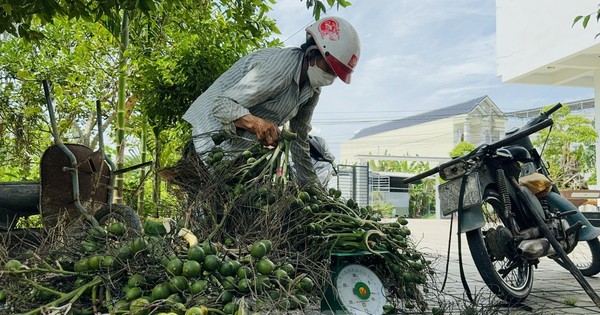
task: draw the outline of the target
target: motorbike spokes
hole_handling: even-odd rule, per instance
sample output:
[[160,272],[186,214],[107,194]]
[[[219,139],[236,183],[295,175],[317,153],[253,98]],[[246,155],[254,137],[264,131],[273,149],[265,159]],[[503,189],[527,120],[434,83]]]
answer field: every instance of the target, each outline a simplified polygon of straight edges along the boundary
[[[568,254],[568,256],[576,267],[579,269],[584,276],[593,276],[600,273],[600,241],[597,239],[593,239],[589,241],[582,241],[578,242],[574,249]],[[555,259],[558,263],[566,269],[569,269],[559,259]]]
[[589,245],[585,242],[580,242],[575,248],[569,255],[569,256],[577,268],[580,269],[588,268],[592,263],[591,259],[592,257]]
[[524,288],[527,284],[529,269],[527,262],[522,260],[516,261],[512,261],[505,259],[501,261],[492,262],[497,273],[504,283],[508,286],[516,290]]
[[519,267],[519,264],[513,261],[505,268],[502,268],[498,269],[498,273],[503,277],[501,278],[506,278],[513,270]]
[[516,304],[524,301],[531,291],[533,281],[533,269],[526,259],[517,254],[516,245],[513,240],[513,236],[500,217],[504,212],[499,194],[493,190],[486,190],[483,197],[483,209],[485,224],[481,229],[467,232],[467,238],[473,259],[478,262],[476,265],[482,278],[489,288],[499,297],[511,304]]

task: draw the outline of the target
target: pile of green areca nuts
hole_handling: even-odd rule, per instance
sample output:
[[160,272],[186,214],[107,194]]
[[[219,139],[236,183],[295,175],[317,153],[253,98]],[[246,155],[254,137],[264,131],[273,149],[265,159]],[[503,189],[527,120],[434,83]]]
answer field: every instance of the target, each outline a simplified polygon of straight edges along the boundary
[[386,223],[371,207],[358,205],[351,199],[345,199],[339,190],[332,188],[325,190],[317,186],[299,187],[294,179],[294,172],[289,162],[290,147],[296,136],[284,130],[284,135],[277,148],[267,148],[257,145],[242,153],[231,154],[220,149],[218,145],[228,139],[221,134],[214,136],[216,148],[209,153],[205,161],[209,171],[201,181],[205,183],[196,196],[189,198],[173,218],[145,218],[142,234],[128,231],[121,222],[111,222],[106,225],[89,229],[85,240],[75,247],[56,246],[42,254],[34,251],[17,259],[5,259],[0,274],[0,304],[11,313],[42,314],[52,309],[68,308],[75,314],[262,314],[276,311],[301,314],[318,305],[326,289],[331,286],[331,255],[361,252],[363,261],[383,280],[388,302],[383,311],[393,314],[406,310],[423,311],[429,309],[424,297],[433,273],[430,265],[411,239],[407,219],[401,218]]

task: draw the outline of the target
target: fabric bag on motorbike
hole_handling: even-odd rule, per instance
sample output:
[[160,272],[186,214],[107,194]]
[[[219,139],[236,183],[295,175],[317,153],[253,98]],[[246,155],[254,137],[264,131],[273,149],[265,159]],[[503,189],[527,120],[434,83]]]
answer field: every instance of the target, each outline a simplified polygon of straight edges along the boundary
[[542,197],[548,194],[552,187],[552,183],[545,175],[538,173],[535,173],[519,178],[519,184],[524,186],[528,188],[532,193],[536,195],[536,197]]

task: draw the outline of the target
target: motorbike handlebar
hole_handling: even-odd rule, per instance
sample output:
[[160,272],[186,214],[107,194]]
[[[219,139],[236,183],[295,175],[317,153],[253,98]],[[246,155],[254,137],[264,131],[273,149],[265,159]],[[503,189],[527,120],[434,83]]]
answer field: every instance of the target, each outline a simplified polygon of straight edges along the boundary
[[447,162],[443,163],[439,166],[422,173],[408,178],[405,178],[403,181],[404,184],[408,184],[412,183],[416,181],[432,175],[438,172],[440,168],[441,167],[447,163],[449,163],[450,162]]
[[499,148],[509,144],[515,141],[535,133],[552,125],[554,121],[548,117],[563,106],[559,103],[546,111],[541,113],[535,118],[530,121],[527,125],[532,124],[531,126],[517,132],[496,142],[486,146],[477,148],[476,150],[447,162],[445,162],[434,168],[420,174],[404,179],[404,184],[409,184],[439,172],[439,170],[445,168],[458,162],[470,159],[479,152],[488,152]]
[[489,145],[488,148],[491,150],[496,149],[509,144],[519,139],[523,138],[539,131],[543,129],[552,125],[553,124],[553,120],[549,118],[546,118],[539,123],[518,132]]
[[551,108],[547,111],[542,113],[546,117],[548,117],[556,111],[562,107],[562,105],[561,103],[557,103],[556,105]]

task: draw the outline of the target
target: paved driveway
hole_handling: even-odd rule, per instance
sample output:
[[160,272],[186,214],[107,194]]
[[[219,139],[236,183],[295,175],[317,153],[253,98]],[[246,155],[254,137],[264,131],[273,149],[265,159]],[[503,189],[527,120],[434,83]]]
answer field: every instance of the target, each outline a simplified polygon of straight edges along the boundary
[[[590,298],[571,274],[550,259],[542,258],[538,268],[534,272],[534,286],[531,294],[522,306],[509,308],[500,300],[496,299],[483,282],[470,255],[465,237],[462,237],[463,264],[469,287],[476,297],[478,304],[472,307],[465,295],[463,287],[461,283],[459,270],[458,241],[456,234],[456,219],[453,230],[447,283],[443,292],[434,294],[430,297],[431,305],[438,303],[446,307],[446,314],[600,314],[600,308],[596,307]],[[449,233],[451,221],[446,219],[409,219],[408,226],[411,230],[413,239],[418,243],[417,247],[424,253],[433,258],[438,273],[434,285],[439,289],[443,280],[445,273]],[[600,277],[585,278],[600,295]],[[468,312],[470,307],[476,312]]]

